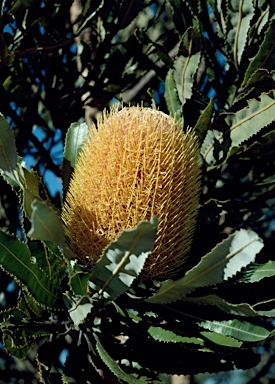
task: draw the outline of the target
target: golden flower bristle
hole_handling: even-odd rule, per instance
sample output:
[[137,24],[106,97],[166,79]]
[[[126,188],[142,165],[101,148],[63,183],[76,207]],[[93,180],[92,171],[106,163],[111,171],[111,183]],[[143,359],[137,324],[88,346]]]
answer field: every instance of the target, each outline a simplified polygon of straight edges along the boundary
[[115,110],[104,114],[97,127],[92,126],[78,159],[69,187],[63,208],[62,217],[71,246],[77,257],[87,266],[92,266],[101,257],[103,249],[125,229],[133,228],[142,220],[150,220],[154,214],[158,219],[159,223],[155,245],[146,262],[142,274],[144,278],[164,279],[173,276],[182,265],[184,259],[190,249],[196,222],[200,185],[199,150],[196,137],[190,130],[183,134],[182,129],[172,118],[159,111],[141,107],[128,107],[119,111]]

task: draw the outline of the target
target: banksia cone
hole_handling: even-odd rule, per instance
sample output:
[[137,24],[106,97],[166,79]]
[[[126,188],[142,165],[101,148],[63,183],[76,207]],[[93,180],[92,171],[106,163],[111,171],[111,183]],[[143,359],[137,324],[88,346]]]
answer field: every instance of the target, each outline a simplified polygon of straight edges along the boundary
[[104,248],[125,229],[134,228],[142,219],[150,220],[154,214],[159,220],[157,238],[153,249],[147,260],[142,273],[143,278],[165,279],[174,275],[182,265],[184,258],[190,249],[197,216],[200,185],[199,150],[195,135],[189,130],[185,135],[172,118],[159,111],[141,107],[130,107],[104,115],[97,128],[92,127],[80,153],[69,187],[65,201],[62,216],[71,246],[77,257],[87,266],[92,266],[100,257]]

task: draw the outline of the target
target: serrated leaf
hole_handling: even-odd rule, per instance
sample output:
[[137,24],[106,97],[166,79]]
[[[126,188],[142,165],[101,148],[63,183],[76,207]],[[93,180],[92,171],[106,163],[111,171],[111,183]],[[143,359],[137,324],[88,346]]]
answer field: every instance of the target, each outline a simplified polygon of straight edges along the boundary
[[198,138],[200,143],[202,143],[207,131],[208,131],[210,125],[214,110],[214,99],[210,99],[209,103],[205,109],[204,109],[199,118],[194,128],[194,130]]
[[[197,288],[216,285],[231,277],[243,267],[255,259],[257,253],[262,247],[262,241],[254,231],[240,230],[231,235],[219,244],[207,254],[203,256],[201,260],[195,267],[188,271],[184,277],[176,281],[168,280],[162,283],[160,289],[152,296],[145,300],[152,303],[169,303],[183,298],[188,294]],[[229,269],[225,270],[231,258],[235,262],[231,264]]]
[[178,95],[175,82],[173,78],[173,71],[174,70],[170,69],[167,74],[165,82],[165,91],[164,95],[169,112],[172,117],[180,124],[182,124],[182,108]]
[[120,379],[124,381],[129,384],[141,384],[140,380],[139,380],[135,378],[131,375],[124,372],[116,361],[113,359],[111,357],[102,345],[98,337],[94,333],[94,336],[96,340],[96,347],[99,355],[102,360],[110,370],[113,373]]
[[61,220],[59,215],[48,205],[44,201],[34,200],[31,205],[32,210],[31,221],[32,226],[27,235],[31,238],[34,239],[46,241],[50,241],[58,245],[62,249],[64,249],[65,241],[65,237],[63,228]]
[[228,336],[214,332],[202,331],[204,332],[200,332],[203,336],[212,342],[216,344],[228,347],[239,348],[243,343],[229,336]]
[[[254,261],[256,256],[260,251],[263,247],[263,243],[262,241],[255,232],[249,230],[245,231],[246,230],[241,230],[235,234],[230,247],[230,252],[234,252],[234,250],[241,250],[229,260],[224,271],[224,279],[227,280],[233,276],[243,268]],[[247,245],[243,248],[243,243]]]
[[230,0],[228,10],[229,18],[231,26],[227,38],[228,43],[229,47],[233,49],[233,55],[236,68],[240,63],[246,44],[250,27],[250,23],[254,15],[254,6],[252,0]]
[[21,340],[21,344],[17,344],[17,340],[14,339],[10,334],[6,333],[4,335],[4,340],[3,338],[5,350],[11,355],[17,358],[18,359],[25,359],[30,349],[35,345],[35,341],[33,340]]
[[266,329],[257,325],[244,321],[240,321],[236,319],[232,320],[224,321],[205,321],[198,323],[199,326],[205,329],[221,334],[225,335],[230,336],[238,340],[249,342],[256,342],[265,340],[266,338],[270,336],[270,332]]
[[274,43],[275,39],[275,19],[270,21],[270,24],[266,32],[262,43],[259,48],[259,50],[255,57],[251,60],[245,74],[244,79],[242,85],[243,89],[249,83],[250,79],[256,71],[263,68],[269,71],[274,70],[275,66],[275,47]]
[[147,257],[154,246],[157,230],[158,221],[156,217],[154,217],[149,221],[141,221],[136,228],[123,231],[116,240],[109,244],[105,250],[103,255],[92,269],[90,281],[95,285],[95,289],[101,294],[104,292],[108,294],[109,298],[113,300],[128,290],[135,279],[141,272]]
[[233,147],[238,147],[243,143],[275,120],[275,93],[274,91],[269,94],[263,94],[260,96],[260,100],[253,99],[248,101],[248,106],[245,108],[235,113],[222,114],[222,124],[224,125],[223,132],[216,130],[209,130],[202,146],[201,153],[205,161],[209,164],[214,164],[221,159],[225,159],[227,155]]
[[194,28],[190,27],[184,34],[180,43],[179,53],[178,57],[174,60],[174,71],[173,75],[176,86],[178,93],[179,98],[183,106],[185,104],[186,100],[192,98],[194,84],[196,80],[196,75],[201,58],[201,48],[200,33],[198,27]]
[[14,236],[1,232],[0,233],[0,264],[3,269],[12,276],[14,277],[18,284],[28,291],[34,298],[37,302],[44,306],[51,307],[55,306],[57,301],[59,300],[58,293],[59,287],[54,280],[50,280],[48,276],[42,271],[38,267],[37,263],[33,262],[30,251],[26,244],[23,243]]
[[275,275],[275,261],[269,261],[262,265],[253,267],[245,273],[245,275],[242,281],[252,283],[257,282],[263,279],[264,278],[270,277]]
[[209,296],[193,297],[188,297],[184,299],[185,301],[194,303],[199,305],[203,305],[207,306],[208,305],[215,306],[222,310],[223,311],[232,315],[244,316],[251,317],[258,317],[259,313],[252,308],[249,304],[245,303],[233,304],[228,302],[216,295],[207,295]]
[[69,309],[69,314],[75,325],[78,325],[84,322],[88,315],[91,311],[93,309],[93,305],[88,297],[83,296],[82,298]]
[[204,344],[203,340],[198,338],[192,337],[185,337],[178,335],[171,331],[160,327],[150,326],[148,330],[148,332],[152,338],[158,341],[164,342],[181,343],[186,343],[195,344],[203,346]]

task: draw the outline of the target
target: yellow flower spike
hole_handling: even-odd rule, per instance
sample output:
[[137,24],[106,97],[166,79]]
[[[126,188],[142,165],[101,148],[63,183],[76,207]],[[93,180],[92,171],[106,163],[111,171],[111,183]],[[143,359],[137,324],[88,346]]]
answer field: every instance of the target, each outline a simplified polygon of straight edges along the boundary
[[104,114],[97,127],[92,127],[80,153],[69,187],[63,208],[62,217],[70,244],[77,257],[87,266],[93,266],[100,257],[105,247],[125,229],[134,227],[142,220],[150,220],[154,214],[159,220],[158,232],[154,247],[146,262],[141,277],[161,280],[172,277],[181,267],[190,249],[197,216],[200,187],[199,147],[194,133],[190,130],[183,134],[182,129],[172,118],[159,111],[141,107],[128,107],[120,111],[114,110],[108,114]]

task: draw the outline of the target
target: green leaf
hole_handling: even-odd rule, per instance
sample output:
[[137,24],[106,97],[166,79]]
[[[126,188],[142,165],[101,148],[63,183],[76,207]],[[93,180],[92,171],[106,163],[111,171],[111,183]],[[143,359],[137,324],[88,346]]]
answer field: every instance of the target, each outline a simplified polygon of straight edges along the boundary
[[88,273],[83,273],[83,271],[74,271],[70,277],[70,285],[74,293],[81,296],[83,295],[87,295],[88,291],[88,281],[89,283],[90,274]]
[[198,28],[189,27],[185,33],[180,43],[179,54],[174,63],[174,79],[180,100],[183,106],[187,99],[191,99],[193,93],[193,89],[196,79],[196,75],[201,58],[201,48],[200,33]]
[[231,26],[227,38],[229,48],[233,48],[233,53],[234,61],[236,68],[240,64],[243,53],[247,42],[248,34],[250,27],[250,23],[254,15],[254,9],[253,0],[230,0],[230,4],[228,8],[229,12],[228,13]]
[[207,254],[203,256],[201,260],[195,267],[188,271],[184,277],[176,281],[168,280],[162,283],[160,289],[152,296],[145,300],[152,303],[168,303],[182,299],[188,294],[197,288],[215,285],[222,282],[232,276],[254,260],[257,254],[263,246],[262,241],[255,232],[248,230],[240,230],[231,235]]
[[169,112],[174,119],[180,124],[182,124],[182,108],[179,99],[176,87],[175,82],[173,78],[173,71],[174,70],[170,69],[166,77],[165,84],[165,91],[164,95]]
[[74,123],[72,124],[71,124],[66,135],[64,150],[64,158],[69,161],[70,164],[72,168],[75,168],[76,160],[83,144],[86,138],[88,131],[88,127],[86,123]]
[[233,147],[238,147],[243,143],[275,120],[275,93],[274,91],[269,94],[263,94],[260,96],[260,100],[253,99],[248,101],[248,106],[245,108],[235,113],[229,113],[221,115],[222,120],[220,124],[223,128],[223,132],[216,130],[209,130],[202,146],[201,153],[205,161],[209,164],[214,164],[221,159],[224,159]]
[[221,321],[204,321],[198,324],[199,326],[219,334],[230,336],[238,340],[249,342],[256,342],[265,340],[266,338],[270,336],[270,332],[264,328],[245,321],[241,321],[234,319],[235,320]]
[[119,365],[108,353],[102,345],[97,335],[93,334],[96,340],[96,346],[98,353],[102,360],[110,370],[113,373],[120,379],[124,381],[129,384],[141,384],[141,381],[135,378],[131,375],[124,372]]
[[189,302],[190,302],[201,305],[208,305],[215,306],[222,310],[223,311],[232,315],[244,316],[251,317],[258,317],[259,313],[254,310],[249,304],[245,303],[233,304],[228,302],[216,295],[207,295],[209,296],[193,297],[188,297],[183,300]]
[[24,186],[23,191],[23,209],[26,215],[29,219],[31,219],[32,211],[32,203],[36,200],[42,200],[40,194],[42,190],[44,195],[47,195],[42,181],[38,174],[33,170],[29,171],[20,165],[17,166],[19,166],[22,172],[23,178],[23,182]]
[[194,128],[194,130],[198,138],[200,143],[202,143],[207,131],[208,131],[210,125],[214,110],[214,99],[210,99],[209,103],[205,109],[204,109],[199,118]]
[[178,335],[173,332],[169,330],[164,329],[160,327],[150,326],[148,330],[148,332],[155,340],[163,342],[182,343],[186,343],[197,344],[203,346],[204,344],[203,340],[198,338],[192,337],[185,337]]
[[65,138],[64,153],[63,167],[62,171],[63,185],[63,192],[65,197],[65,193],[66,194],[68,187],[71,175],[75,167],[77,158],[79,153],[86,138],[88,133],[88,127],[86,123],[73,123],[69,128]]
[[55,280],[51,280],[48,275],[41,270],[35,260],[32,256],[29,248],[23,243],[15,237],[0,231],[0,264],[3,269],[12,276],[14,277],[18,284],[28,291],[36,301],[44,306],[51,307],[55,306],[58,300],[59,300],[58,293],[59,286]]
[[239,348],[243,343],[229,336],[228,336],[214,332],[202,331],[204,332],[200,332],[203,336],[212,342],[216,344],[228,347]]
[[87,296],[83,296],[77,301],[75,301],[73,297],[66,294],[65,296],[67,300],[67,303],[69,303],[69,314],[75,325],[78,325],[84,322],[89,314],[93,308],[92,299]]
[[108,294],[109,298],[113,300],[128,290],[135,279],[141,272],[147,257],[152,249],[155,241],[158,221],[156,217],[154,217],[149,221],[141,221],[136,228],[123,231],[116,240],[109,244],[101,258],[92,269],[91,282],[95,285],[95,289],[101,294],[104,292]]
[[263,278],[270,277],[275,275],[275,261],[269,261],[263,265],[251,267],[251,269],[246,272],[243,280],[241,281],[252,283],[257,282],[263,279]]
[[32,211],[31,220],[32,226],[27,235],[31,238],[34,239],[53,242],[58,245],[62,249],[64,249],[65,241],[65,237],[63,228],[61,220],[59,215],[48,205],[44,201],[34,200],[31,205]]
[[16,170],[17,160],[17,155],[14,134],[10,127],[8,122],[0,112],[0,169],[4,174],[6,176],[16,183],[18,184],[18,178]]
[[26,358],[29,351],[35,345],[35,341],[30,339],[30,340],[25,339],[21,340],[21,344],[18,343],[19,340],[15,340],[10,334],[6,333],[4,335],[4,345],[5,349],[10,355],[15,357],[18,359],[24,359]]
[[251,60],[245,74],[244,79],[242,85],[243,89],[249,83],[250,79],[254,74],[258,70],[263,68],[269,71],[274,70],[275,66],[275,43],[274,45],[275,37],[275,19],[273,18],[270,22],[268,29],[265,34],[263,41],[256,56]]

